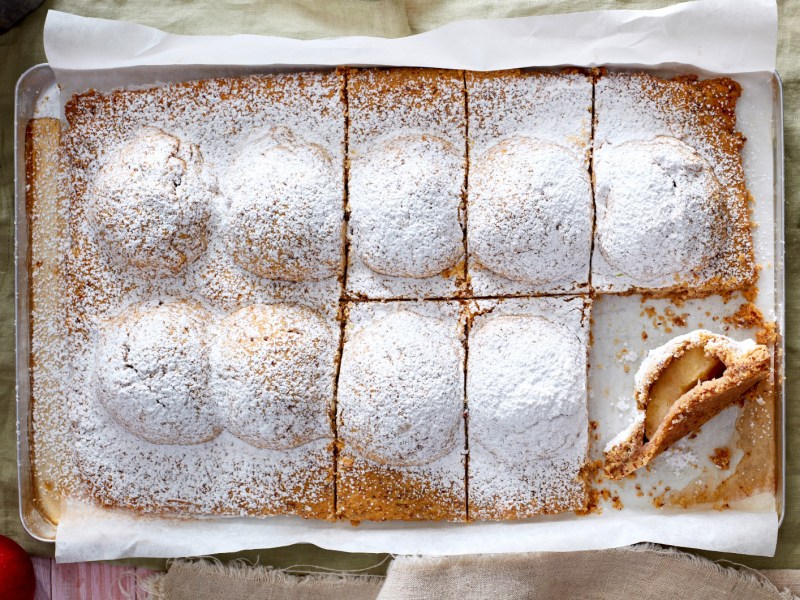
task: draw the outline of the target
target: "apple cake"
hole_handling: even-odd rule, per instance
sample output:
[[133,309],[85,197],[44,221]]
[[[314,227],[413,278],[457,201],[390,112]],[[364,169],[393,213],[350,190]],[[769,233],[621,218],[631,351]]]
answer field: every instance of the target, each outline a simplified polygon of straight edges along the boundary
[[340,333],[338,317],[344,270],[344,162],[345,116],[343,72],[327,71],[196,81],[149,89],[80,94],[67,103],[64,148],[69,179],[69,251],[65,270],[68,324],[74,357],[68,383],[78,468],[85,491],[103,505],[161,514],[272,515],[289,514],[325,519],[334,517],[333,406]]
[[341,363],[337,402],[338,457],[337,464],[337,517],[353,520],[466,520],[464,391],[464,324],[459,304],[451,302],[391,302],[350,304]]
[[592,120],[592,81],[589,75],[576,72],[514,71],[466,74],[469,130],[469,176],[467,211],[468,272],[472,292],[475,296],[530,295],[549,293],[575,293],[588,290],[593,220],[592,192],[589,171]]
[[590,301],[586,297],[564,296],[549,298],[478,300],[472,302],[466,392],[469,433],[468,487],[470,520],[506,520],[585,509],[589,486],[583,473],[587,461],[589,424],[587,413],[587,357]]
[[355,298],[406,298],[451,297],[457,294],[463,283],[464,244],[463,209],[466,171],[465,106],[463,72],[431,69],[396,68],[349,70],[347,78],[348,124],[348,193],[350,246],[348,257],[347,290]]
[[608,443],[605,450],[605,471],[612,479],[620,479],[647,464],[677,441],[696,430],[727,407],[741,400],[746,392],[768,376],[771,368],[771,355],[766,346],[757,344],[752,340],[737,342],[728,337],[703,330],[697,330],[673,339],[650,352],[640,366],[635,379],[635,394],[637,414],[631,425]]
[[739,84],[728,78],[700,80],[692,76],[664,79],[643,73],[601,73],[595,85],[593,176],[595,181],[596,223],[591,285],[597,292],[629,292],[711,294],[747,287],[755,281],[756,270],[741,152],[745,139],[736,129],[735,105],[741,92]]
[[[334,520],[514,520],[591,508],[589,450],[602,452],[589,427],[587,381],[592,302],[629,301],[619,318],[644,310],[629,293],[709,295],[748,287],[757,277],[735,108],[740,89],[731,79],[661,78],[642,73],[524,70],[482,73],[420,68],[345,69],[178,82],[150,89],[79,93],[65,105],[66,129],[53,119],[35,121],[28,130],[34,479],[44,512],[57,522],[56,495],[67,491],[109,507],[157,515],[252,516],[287,515]],[[700,330],[652,351],[636,379],[636,420],[606,448],[607,476],[622,479],[747,393],[770,395],[761,413],[746,405],[736,431],[756,423],[773,425],[772,349]],[[744,468],[725,485],[738,486],[775,447],[769,441],[742,447]]]

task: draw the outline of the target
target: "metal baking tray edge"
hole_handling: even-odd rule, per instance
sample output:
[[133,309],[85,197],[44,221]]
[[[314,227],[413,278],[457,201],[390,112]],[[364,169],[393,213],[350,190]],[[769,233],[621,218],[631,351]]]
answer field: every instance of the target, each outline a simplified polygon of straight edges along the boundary
[[785,516],[786,494],[785,484],[786,462],[786,378],[785,308],[786,304],[785,287],[785,230],[784,223],[785,201],[784,166],[784,105],[782,80],[776,70],[773,74],[773,111],[774,185],[775,255],[774,259],[775,315],[778,338],[775,347],[775,392],[779,407],[780,420],[775,429],[779,445],[779,463],[777,469],[777,480],[776,499],[778,503],[779,527],[783,522]]
[[[15,307],[17,436],[19,504],[22,525],[28,534],[39,541],[54,542],[57,528],[38,512],[33,502],[33,485],[29,443],[31,384],[29,363],[30,359],[30,333],[28,247],[29,237],[26,202],[25,133],[28,121],[35,116],[36,105],[41,93],[55,83],[54,73],[48,64],[39,64],[29,69],[19,77],[15,90],[15,129],[14,138],[15,160]],[[779,405],[776,433],[779,439],[776,499],[779,524],[784,521],[786,500],[785,479],[786,446],[785,441],[786,408],[785,403],[785,340],[784,181],[783,90],[781,77],[774,71],[773,78],[774,199],[775,223],[775,315],[778,336],[775,355],[775,390]]]
[[30,68],[19,77],[15,90],[14,148],[15,152],[15,196],[14,209],[15,231],[15,319],[16,359],[17,454],[20,517],[23,527],[29,535],[38,540],[48,542],[55,541],[56,527],[35,508],[30,447],[31,375],[30,366],[30,354],[29,267],[29,228],[27,211],[25,138],[28,121],[35,116],[38,101],[43,91],[53,86],[56,79],[48,64],[40,64]]

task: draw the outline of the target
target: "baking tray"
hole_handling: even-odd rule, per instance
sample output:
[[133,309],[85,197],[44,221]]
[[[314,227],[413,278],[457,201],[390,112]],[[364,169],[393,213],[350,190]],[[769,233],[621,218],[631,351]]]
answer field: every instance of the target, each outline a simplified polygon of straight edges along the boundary
[[24,528],[34,539],[51,542],[55,540],[56,526],[41,514],[35,505],[30,448],[31,431],[30,427],[31,403],[31,337],[29,269],[29,249],[30,235],[27,210],[26,185],[26,154],[25,150],[26,128],[30,118],[45,116],[58,116],[58,90],[53,72],[47,64],[41,64],[31,68],[20,76],[15,91],[15,128],[14,132],[15,156],[15,273],[16,377],[18,476],[20,517]]
[[[48,542],[55,542],[56,526],[41,515],[34,502],[34,489],[30,456],[31,372],[29,258],[29,229],[26,200],[25,132],[30,119],[44,116],[59,117],[60,103],[54,73],[47,64],[40,64],[23,73],[17,83],[15,94],[15,274],[16,290],[15,313],[16,317],[17,435],[20,516],[24,528],[35,539]],[[774,293],[775,301],[774,312],[778,336],[775,348],[775,387],[778,422],[776,428],[778,451],[776,502],[780,522],[784,518],[785,496],[785,343],[784,199],[783,94],[781,80],[777,73],[772,73],[773,103],[772,117],[774,180]]]

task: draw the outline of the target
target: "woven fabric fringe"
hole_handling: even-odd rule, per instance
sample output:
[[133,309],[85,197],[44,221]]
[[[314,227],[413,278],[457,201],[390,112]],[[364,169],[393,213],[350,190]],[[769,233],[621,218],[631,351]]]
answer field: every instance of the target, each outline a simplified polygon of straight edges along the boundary
[[402,556],[395,558],[386,578],[349,572],[299,575],[238,560],[225,563],[213,558],[171,561],[168,572],[136,581],[139,589],[151,600],[201,600],[221,598],[232,600],[278,599],[283,600],[322,600],[344,598],[352,600],[468,600],[472,598],[494,598],[535,600],[547,598],[642,600],[668,597],[672,600],[726,598],[733,600],[792,600],[796,598],[788,589],[780,590],[763,574],[740,565],[724,565],[674,549],[651,544],[639,544],[634,546],[597,552],[545,553],[443,557]]
[[208,600],[221,598],[225,600],[252,600],[258,598],[279,598],[283,600],[330,599],[375,600],[382,586],[385,577],[366,575],[353,572],[313,573],[304,574],[252,564],[242,558],[225,563],[212,557],[169,561],[167,573],[152,575],[137,581],[138,588],[147,594],[149,600]]
[[[157,573],[143,577],[137,577],[135,584],[137,590],[135,598],[139,596],[139,592],[144,592],[144,598],[151,600],[166,600],[167,596],[163,588],[163,583],[166,573]],[[128,600],[133,600],[129,598]]]
[[397,557],[390,569],[379,600],[420,600],[429,598],[439,600],[478,598],[518,598],[528,600],[559,598],[603,600],[653,600],[667,597],[673,600],[708,600],[719,598],[734,600],[791,600],[796,598],[789,589],[780,590],[764,575],[741,565],[724,565],[674,549],[652,544],[638,544],[633,546],[594,552],[543,553],[445,557]]

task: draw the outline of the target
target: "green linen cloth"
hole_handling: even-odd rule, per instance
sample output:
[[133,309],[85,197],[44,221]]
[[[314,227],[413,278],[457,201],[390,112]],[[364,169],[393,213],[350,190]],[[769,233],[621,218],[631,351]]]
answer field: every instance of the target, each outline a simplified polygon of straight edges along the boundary
[[[547,0],[260,0],[224,0],[200,2],[189,0],[48,0],[18,26],[0,37],[0,238],[0,533],[14,538],[32,553],[52,556],[53,545],[35,542],[23,531],[18,514],[15,436],[13,162],[13,119],[14,85],[20,74],[31,66],[45,61],[41,35],[48,8],[86,16],[132,21],[180,34],[218,34],[247,33],[309,38],[355,35],[399,37],[428,30],[456,20],[509,17],[615,8],[645,9],[662,7],[674,3],[666,0],[565,0],[555,4]],[[779,5],[779,37],[778,70],[783,79],[785,98],[786,176],[786,327],[787,421],[786,517],[780,532],[777,554],[774,559],[730,557],[755,568],[800,568],[800,438],[791,434],[800,422],[800,405],[795,405],[799,381],[794,376],[800,363],[797,310],[800,298],[800,269],[795,258],[800,250],[800,100],[800,58],[795,54],[800,36],[800,1],[780,0]],[[364,555],[325,551],[307,544],[238,555],[280,568],[303,564],[337,570],[365,569],[364,573],[381,573],[386,566],[382,555]],[[153,561],[139,561],[144,565],[154,566]]]

